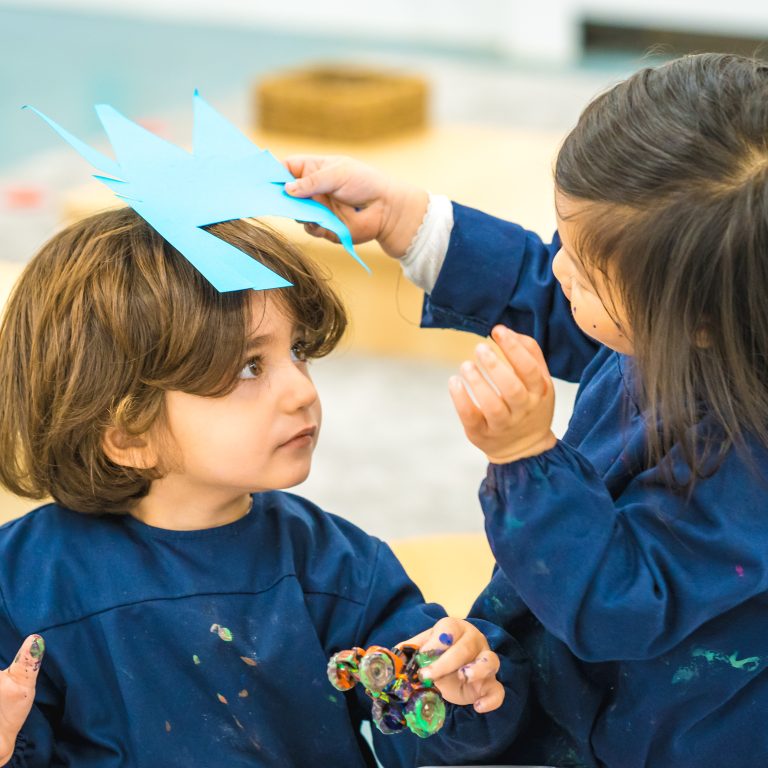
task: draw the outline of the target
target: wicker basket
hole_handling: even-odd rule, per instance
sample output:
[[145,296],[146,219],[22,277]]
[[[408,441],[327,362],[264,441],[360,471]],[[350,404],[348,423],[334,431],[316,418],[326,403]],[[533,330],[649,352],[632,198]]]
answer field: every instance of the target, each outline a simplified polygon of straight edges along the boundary
[[394,135],[425,127],[427,115],[427,83],[419,77],[339,66],[320,66],[309,69],[275,75],[262,80],[256,87],[256,106],[259,126],[262,130],[296,134],[337,141],[365,141]]

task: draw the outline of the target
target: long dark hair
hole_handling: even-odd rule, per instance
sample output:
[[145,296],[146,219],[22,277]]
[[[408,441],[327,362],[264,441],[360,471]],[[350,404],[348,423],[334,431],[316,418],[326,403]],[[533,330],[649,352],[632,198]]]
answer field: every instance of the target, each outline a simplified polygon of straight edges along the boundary
[[[678,445],[692,472],[684,486],[710,470],[731,446],[744,447],[747,432],[768,445],[768,63],[734,55],[702,54],[687,56],[658,67],[644,69],[595,99],[586,109],[561,148],[556,164],[555,185],[569,198],[586,202],[580,228],[585,236],[577,246],[578,256],[612,280],[623,300],[631,330],[640,392],[648,419],[649,461],[658,462]],[[702,420],[716,428],[702,431]]]

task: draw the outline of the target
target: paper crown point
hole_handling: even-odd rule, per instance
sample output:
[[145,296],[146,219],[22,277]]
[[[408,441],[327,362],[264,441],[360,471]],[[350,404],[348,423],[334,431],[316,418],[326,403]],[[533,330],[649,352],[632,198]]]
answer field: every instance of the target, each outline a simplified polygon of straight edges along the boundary
[[115,152],[115,160],[93,149],[35,108],[26,106],[44,120],[87,161],[100,172],[94,176],[128,204],[187,259],[219,292],[248,289],[263,290],[291,286],[289,282],[242,251],[206,231],[201,227],[229,220],[263,216],[276,216],[317,224],[337,235],[342,245],[359,264],[370,271],[355,252],[348,228],[331,210],[316,201],[291,197],[284,190],[285,183],[294,180],[293,176],[269,151],[261,149],[203,100],[196,88],[193,96],[194,112],[193,149],[192,154],[168,142],[128,119],[109,105],[95,105],[96,112]]

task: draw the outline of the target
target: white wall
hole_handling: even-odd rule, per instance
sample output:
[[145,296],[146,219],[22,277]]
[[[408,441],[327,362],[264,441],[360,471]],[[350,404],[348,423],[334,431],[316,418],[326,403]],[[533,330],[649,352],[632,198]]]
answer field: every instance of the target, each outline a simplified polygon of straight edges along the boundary
[[[768,2],[761,0],[582,0],[396,0],[357,2],[347,0],[218,0],[95,0],[24,0],[25,7],[69,8],[104,13],[182,19],[224,24],[241,23],[326,35],[399,39],[497,51],[516,59],[567,63],[574,60],[579,54],[580,24],[584,18],[610,24],[622,24],[751,37],[768,36]],[[18,5],[19,0],[0,0],[0,5]]]

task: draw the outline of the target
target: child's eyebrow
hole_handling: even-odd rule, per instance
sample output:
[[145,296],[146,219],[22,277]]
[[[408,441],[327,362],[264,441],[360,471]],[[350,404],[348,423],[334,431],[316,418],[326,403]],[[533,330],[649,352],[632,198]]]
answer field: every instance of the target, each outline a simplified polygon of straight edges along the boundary
[[258,348],[269,345],[274,338],[272,334],[266,334],[262,335],[259,335],[248,338],[246,342],[246,351],[251,351]]

